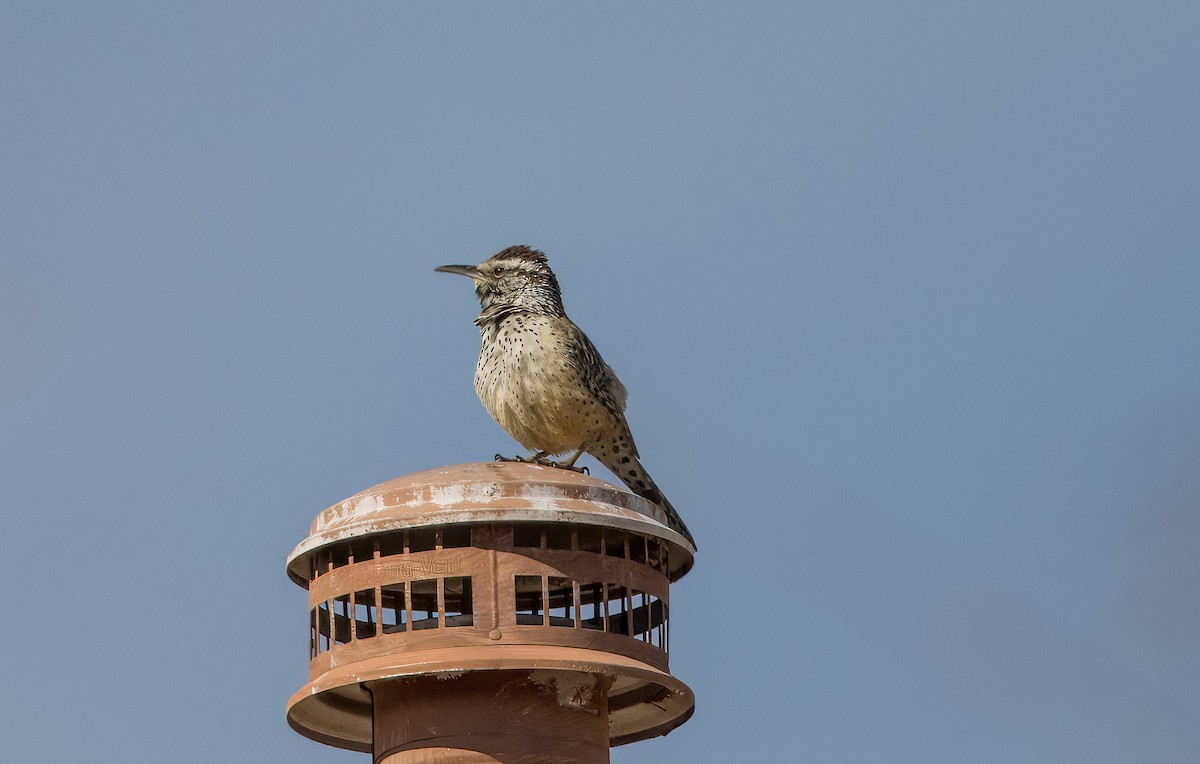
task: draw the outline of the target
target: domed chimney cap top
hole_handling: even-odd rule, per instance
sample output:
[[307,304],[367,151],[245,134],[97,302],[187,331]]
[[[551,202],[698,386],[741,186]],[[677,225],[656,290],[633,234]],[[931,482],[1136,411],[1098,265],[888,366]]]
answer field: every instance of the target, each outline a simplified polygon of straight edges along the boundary
[[324,510],[312,522],[310,536],[298,545],[288,557],[288,573],[298,583],[305,583],[309,559],[319,548],[364,536],[407,529],[451,524],[499,522],[558,522],[605,526],[659,537],[671,547],[671,580],[679,578],[691,568],[695,549],[682,535],[668,527],[666,515],[656,504],[595,477],[565,469],[521,462],[489,462],[452,465],[413,473],[389,480],[367,489]]

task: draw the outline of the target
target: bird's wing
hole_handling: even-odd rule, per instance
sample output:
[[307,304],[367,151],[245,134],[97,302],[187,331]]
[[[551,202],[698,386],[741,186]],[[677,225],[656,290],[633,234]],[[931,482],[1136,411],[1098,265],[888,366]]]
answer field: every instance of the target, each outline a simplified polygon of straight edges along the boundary
[[570,322],[569,329],[577,338],[577,342],[570,343],[570,362],[582,382],[604,407],[617,418],[623,421],[627,398],[626,389],[612,370],[603,359],[594,345],[578,327]]

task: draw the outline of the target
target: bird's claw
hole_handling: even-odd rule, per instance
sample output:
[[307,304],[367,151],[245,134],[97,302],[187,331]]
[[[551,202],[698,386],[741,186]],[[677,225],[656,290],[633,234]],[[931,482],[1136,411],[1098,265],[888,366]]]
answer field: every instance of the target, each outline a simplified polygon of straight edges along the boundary
[[535,464],[545,466],[558,466],[554,463],[540,455],[532,455],[528,457],[517,456],[507,457],[497,453],[494,457],[494,461],[503,462],[510,462]]
[[576,466],[571,463],[558,462],[543,458],[534,459],[538,464],[554,468],[566,470],[583,474],[591,474],[586,466]]
[[555,462],[549,462],[548,465],[553,467],[583,474],[591,475],[587,466],[578,466]]
[[509,462],[534,464],[576,472],[578,473],[590,475],[589,467],[562,463],[551,460],[539,455],[533,455],[529,457],[516,456],[508,457],[498,453],[494,455],[494,461],[499,462]]

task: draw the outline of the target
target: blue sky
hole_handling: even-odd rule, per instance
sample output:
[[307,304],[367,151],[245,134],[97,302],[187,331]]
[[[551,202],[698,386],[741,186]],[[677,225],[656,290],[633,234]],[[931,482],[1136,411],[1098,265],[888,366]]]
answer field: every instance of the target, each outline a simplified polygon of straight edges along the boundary
[[510,4],[134,3],[5,3],[0,39],[0,499],[8,604],[0,618],[6,662],[0,733],[11,761],[366,761],[302,739],[285,725],[284,702],[305,680],[305,595],[284,576],[283,559],[321,508],[396,475],[517,450],[473,396],[476,302],[466,283],[432,270],[524,242],[548,252],[568,308],[630,389],[629,417],[646,465],[701,542],[697,568],[673,589],[672,669],[699,697],[695,719],[668,737],[614,750],[613,762],[1193,762],[1200,758],[1200,357],[1200,66],[1195,3],[869,3],[514,5]]

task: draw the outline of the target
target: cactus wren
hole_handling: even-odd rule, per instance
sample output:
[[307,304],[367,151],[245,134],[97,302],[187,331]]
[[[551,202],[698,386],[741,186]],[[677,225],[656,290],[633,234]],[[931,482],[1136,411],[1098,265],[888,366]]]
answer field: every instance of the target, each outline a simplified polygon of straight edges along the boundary
[[[642,466],[625,416],[626,390],[586,335],[567,317],[563,307],[559,285],[543,253],[522,245],[502,250],[479,265],[446,265],[435,270],[471,277],[483,309],[475,321],[483,338],[474,380],[476,390],[487,411],[520,444],[534,453],[524,461],[574,469],[574,462],[586,451],[621,479],[633,492],[661,506],[673,527],[695,545],[694,539],[677,513]],[[563,463],[549,461],[548,456],[573,452]]]

